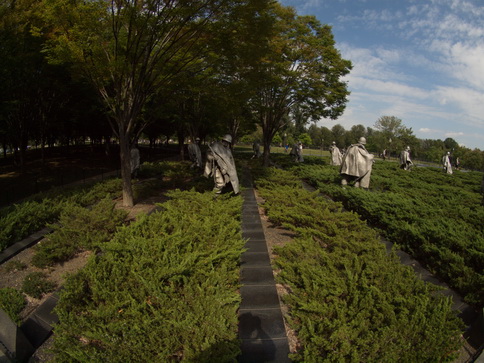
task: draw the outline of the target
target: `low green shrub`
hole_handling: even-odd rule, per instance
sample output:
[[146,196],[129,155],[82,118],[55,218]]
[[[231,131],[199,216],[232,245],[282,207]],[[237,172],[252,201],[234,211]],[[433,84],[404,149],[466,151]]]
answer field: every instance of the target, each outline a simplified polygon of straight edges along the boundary
[[279,271],[277,280],[288,287],[290,293],[282,297],[289,307],[289,323],[296,331],[301,347],[291,358],[296,362],[355,361],[375,362],[406,361],[410,362],[431,361],[452,361],[462,344],[460,339],[463,323],[452,310],[450,298],[436,292],[438,288],[417,278],[412,268],[401,264],[395,253],[388,254],[375,231],[367,226],[356,213],[343,211],[341,203],[331,201],[319,196],[319,192],[310,192],[299,186],[287,185],[287,181],[295,181],[294,174],[274,169],[262,176],[257,176],[256,183],[270,221],[296,233],[297,238],[284,246],[275,249],[276,256],[275,265]]
[[0,209],[0,252],[12,244],[45,227],[47,224],[55,222],[66,205],[77,204],[84,206],[92,205],[107,195],[113,197],[121,195],[121,179],[109,179],[92,185],[80,186],[52,190],[34,195],[22,203]]
[[83,206],[88,206],[92,205],[96,203],[101,199],[105,198],[109,198],[113,199],[122,195],[122,180],[119,178],[111,178],[95,184],[81,193],[77,193],[70,197],[69,200],[70,202],[74,202]]
[[63,206],[63,204],[50,199],[47,199],[40,203],[33,201],[23,203],[19,205],[14,205],[10,210],[10,212],[0,219],[0,251],[5,249],[13,243],[18,241],[32,233],[41,229],[47,224],[55,221],[59,214]]
[[463,296],[466,302],[482,307],[484,303],[484,276],[481,269],[484,264],[484,208],[480,205],[481,197],[478,190],[483,173],[473,172],[456,172],[450,176],[435,168],[416,168],[409,172],[399,169],[397,164],[389,162],[376,162],[373,168],[370,192],[354,188],[342,189],[339,183],[340,179],[337,169],[326,167],[299,165],[291,170],[324,193],[343,203],[346,208],[356,212],[382,233],[385,237],[416,258],[429,270],[437,275]]
[[199,170],[191,168],[191,162],[179,162],[163,161],[161,162],[146,162],[142,164],[139,176],[145,178],[155,178],[163,180],[162,186],[165,188],[172,189],[179,188],[177,189],[187,190],[194,189],[199,192],[203,192],[213,188],[213,180],[210,178],[208,179],[202,176]]
[[68,278],[56,309],[60,321],[55,328],[54,350],[56,362],[71,361],[163,362],[176,361],[209,362],[234,361],[239,352],[239,343],[237,337],[237,310],[241,299],[237,291],[239,284],[239,261],[244,243],[241,237],[240,222],[241,197],[229,198],[222,196],[214,200],[212,193],[201,193],[176,191],[169,194],[170,200],[161,205],[161,211],[141,218],[118,231],[113,239],[104,246],[103,253],[90,260],[88,264],[81,272]]
[[5,263],[5,268],[6,272],[12,272],[25,270],[27,267],[27,265],[23,262],[15,260],[13,260]]
[[117,228],[123,224],[127,215],[126,211],[115,209],[115,205],[108,196],[96,204],[90,209],[74,204],[69,204],[63,211],[60,216],[58,224],[50,226],[55,231],[36,246],[36,252],[32,259],[32,265],[42,268],[70,259],[78,252],[82,250],[89,250],[98,251],[102,248],[102,244],[110,240]]
[[0,288],[0,308],[19,326],[21,322],[20,314],[25,307],[27,303],[22,293],[17,290],[13,288],[8,287],[6,288]]
[[22,284],[22,291],[26,294],[32,297],[39,299],[46,293],[54,291],[56,287],[56,284],[48,280],[46,274],[42,272],[34,272],[27,275],[24,280]]

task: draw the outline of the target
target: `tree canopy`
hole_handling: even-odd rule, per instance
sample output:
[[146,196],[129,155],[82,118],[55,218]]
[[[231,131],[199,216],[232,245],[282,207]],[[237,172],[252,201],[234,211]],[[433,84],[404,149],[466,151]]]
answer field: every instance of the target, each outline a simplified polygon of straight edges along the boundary
[[346,83],[340,79],[351,70],[351,62],[343,59],[336,48],[330,26],[321,24],[314,16],[298,16],[293,8],[281,6],[278,2],[274,2],[272,8],[268,10],[273,14],[273,25],[265,41],[267,45],[267,52],[258,64],[257,69],[258,84],[255,96],[250,101],[251,107],[263,131],[264,155],[264,164],[268,165],[269,151],[269,146],[277,131],[283,127],[287,117],[292,111],[299,117],[312,120],[323,118],[335,119],[343,113],[349,92]]

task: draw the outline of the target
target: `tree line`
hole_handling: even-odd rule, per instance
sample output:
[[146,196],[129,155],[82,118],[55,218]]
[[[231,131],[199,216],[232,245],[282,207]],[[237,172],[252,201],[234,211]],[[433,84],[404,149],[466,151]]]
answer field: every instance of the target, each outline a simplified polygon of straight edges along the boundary
[[[450,152],[454,162],[458,157],[462,168],[474,170],[484,170],[484,152],[479,149],[472,149],[459,145],[453,138],[439,139],[420,139],[415,136],[412,129],[405,126],[402,120],[394,116],[383,116],[377,119],[373,127],[366,127],[360,124],[353,125],[348,131],[341,124],[337,124],[330,128],[323,126],[317,126],[314,122],[310,125],[295,122],[289,123],[280,130],[273,139],[273,145],[291,145],[301,140],[305,147],[321,149],[328,149],[334,141],[339,148],[343,149],[357,142],[359,138],[363,136],[367,139],[366,149],[377,155],[381,155],[386,149],[386,155],[394,158],[399,157],[400,153],[406,146],[410,146],[412,158],[436,163],[440,163],[443,155]],[[242,140],[248,142],[259,139],[262,131],[258,130],[251,134],[246,136]]]
[[[71,0],[0,0],[0,81],[3,86],[0,90],[0,144],[5,158],[7,150],[13,150],[20,169],[24,167],[25,153],[29,145],[38,145],[44,155],[44,147],[56,144],[67,145],[85,141],[109,143],[114,137],[119,145],[124,205],[133,205],[128,152],[141,136],[153,142],[163,136],[181,141],[198,137],[207,141],[229,132],[236,141],[260,128],[264,164],[268,165],[271,142],[292,127],[303,129],[312,121],[327,119],[335,120],[344,112],[349,93],[344,77],[352,68],[351,61],[343,59],[336,47],[330,26],[321,23],[313,16],[301,16],[292,8],[271,0]],[[320,140],[328,141],[323,128],[316,129],[314,124],[307,131],[316,146]],[[349,132],[370,136],[370,130],[358,125]],[[334,139],[340,132],[334,126],[331,132]],[[375,148],[378,143],[374,131]]]

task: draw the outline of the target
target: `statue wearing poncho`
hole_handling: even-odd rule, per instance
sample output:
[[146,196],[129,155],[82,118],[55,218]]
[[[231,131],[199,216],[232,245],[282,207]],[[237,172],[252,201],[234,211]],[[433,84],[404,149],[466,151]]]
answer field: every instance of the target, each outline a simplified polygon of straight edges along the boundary
[[341,182],[343,186],[347,185],[349,181],[354,180],[355,182],[355,187],[359,187],[367,189],[369,188],[370,179],[373,162],[373,155],[368,152],[365,147],[366,139],[362,136],[357,144],[352,144],[347,150],[343,158],[340,171],[342,178]]
[[224,186],[230,182],[235,194],[239,194],[239,182],[233,157],[230,148],[230,146],[232,139],[230,135],[225,135],[223,139],[210,145],[207,154],[207,160],[205,165],[204,176],[206,177],[213,176],[215,184],[214,190],[217,194],[221,193]]

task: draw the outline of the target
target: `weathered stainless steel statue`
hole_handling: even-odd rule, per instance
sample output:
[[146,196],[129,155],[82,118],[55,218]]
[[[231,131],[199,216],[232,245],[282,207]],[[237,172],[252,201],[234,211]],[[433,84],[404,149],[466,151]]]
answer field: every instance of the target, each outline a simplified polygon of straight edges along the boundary
[[443,167],[445,172],[449,174],[453,174],[451,162],[451,159],[450,152],[448,152],[443,156],[442,161]]
[[138,174],[140,167],[140,152],[137,146],[137,144],[135,144],[130,150],[130,158],[131,176],[132,178],[136,178]]
[[300,141],[298,141],[298,143],[293,145],[293,146],[291,150],[290,155],[294,157],[294,161],[297,162],[304,162],[304,158],[302,153],[303,147],[302,142]]
[[405,170],[410,170],[410,169],[413,165],[413,163],[410,158],[410,147],[408,146],[401,152],[400,157],[400,167]]
[[252,144],[253,154],[252,158],[259,158],[261,155],[260,145],[258,141],[254,141],[253,146]]
[[199,146],[200,140],[201,139],[197,137],[194,143],[189,143],[188,148],[189,157],[192,162],[191,168],[197,168],[201,169],[202,167],[202,158],[201,151]]
[[239,194],[239,182],[234,161],[230,147],[232,143],[232,136],[227,134],[219,141],[210,144],[207,153],[207,160],[205,165],[204,176],[208,178],[211,174],[213,176],[215,185],[213,190],[219,195],[226,184],[230,183],[235,194]]
[[374,156],[368,152],[365,147],[366,141],[365,137],[361,137],[357,144],[353,144],[348,147],[342,161],[340,172],[342,179],[341,183],[345,187],[350,181],[354,181],[354,186],[368,189],[369,186]]
[[334,140],[332,143],[332,146],[330,146],[329,150],[331,154],[330,165],[341,165],[342,159],[342,155],[339,149],[336,145],[336,143]]

